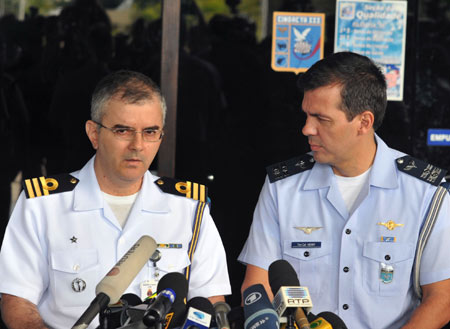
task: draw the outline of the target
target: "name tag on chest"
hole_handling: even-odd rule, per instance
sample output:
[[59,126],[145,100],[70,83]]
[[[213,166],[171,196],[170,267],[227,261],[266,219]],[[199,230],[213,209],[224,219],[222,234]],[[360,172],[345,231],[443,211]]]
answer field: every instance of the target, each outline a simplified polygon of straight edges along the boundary
[[305,242],[292,242],[291,244],[291,248],[321,248],[321,242],[315,241],[317,242],[311,241],[307,241]]

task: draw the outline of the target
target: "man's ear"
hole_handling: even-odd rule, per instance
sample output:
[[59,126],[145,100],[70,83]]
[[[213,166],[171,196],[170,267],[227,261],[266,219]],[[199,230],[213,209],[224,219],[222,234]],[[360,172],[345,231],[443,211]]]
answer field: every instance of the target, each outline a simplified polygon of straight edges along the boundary
[[98,146],[98,135],[99,131],[98,130],[98,126],[94,121],[90,120],[88,120],[85,125],[86,133],[94,149],[97,150]]
[[364,134],[372,130],[373,129],[374,119],[374,114],[370,111],[365,111],[360,114],[360,123],[359,132],[362,134]]

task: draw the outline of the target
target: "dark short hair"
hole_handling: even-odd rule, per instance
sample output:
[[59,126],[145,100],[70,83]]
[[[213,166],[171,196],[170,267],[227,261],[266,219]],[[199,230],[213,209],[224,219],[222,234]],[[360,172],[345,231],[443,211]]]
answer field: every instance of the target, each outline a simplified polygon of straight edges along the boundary
[[374,115],[374,131],[380,127],[383,120],[387,104],[386,87],[386,82],[385,77],[381,70],[372,60],[365,56],[350,52],[337,52],[317,62],[306,72],[300,77],[298,82],[299,86],[304,92],[325,86],[338,85],[342,86],[341,93],[341,110],[345,113],[348,120],[352,120],[355,116],[367,110],[371,111]]
[[138,72],[126,70],[119,70],[108,75],[101,80],[97,85],[92,95],[91,108],[91,119],[97,122],[101,122],[106,109],[106,105],[112,98],[116,98],[128,104],[137,104],[143,102],[156,100],[160,102],[161,106],[162,116],[164,125],[166,112],[166,105],[165,100],[158,86],[150,78],[143,74]]

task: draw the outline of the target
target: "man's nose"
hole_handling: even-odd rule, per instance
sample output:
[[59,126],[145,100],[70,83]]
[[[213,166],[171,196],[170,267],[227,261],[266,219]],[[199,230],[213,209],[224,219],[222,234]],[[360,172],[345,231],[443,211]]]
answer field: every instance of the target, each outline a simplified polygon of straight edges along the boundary
[[132,140],[130,142],[130,148],[137,150],[141,150],[143,147],[144,142],[143,137],[143,133],[142,131],[140,132],[135,132],[135,133]]
[[316,135],[317,131],[316,127],[314,125],[312,118],[307,118],[305,124],[302,129],[302,133],[306,136],[311,136]]

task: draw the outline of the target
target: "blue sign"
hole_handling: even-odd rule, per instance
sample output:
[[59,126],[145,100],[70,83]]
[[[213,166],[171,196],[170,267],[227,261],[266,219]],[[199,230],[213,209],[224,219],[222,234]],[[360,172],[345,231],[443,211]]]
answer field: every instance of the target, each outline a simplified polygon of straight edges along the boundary
[[320,13],[274,12],[273,21],[272,61],[272,69],[276,71],[289,71],[297,73],[304,72],[317,61],[323,58],[324,32],[325,15]]
[[387,84],[387,100],[401,101],[403,97],[405,58],[406,24],[407,16],[407,1],[383,1],[361,0],[338,0],[336,7],[336,18],[335,41],[334,52],[350,51],[364,55],[370,58],[379,65],[385,75]]
[[432,146],[450,146],[450,129],[428,129],[427,144],[427,145]]

